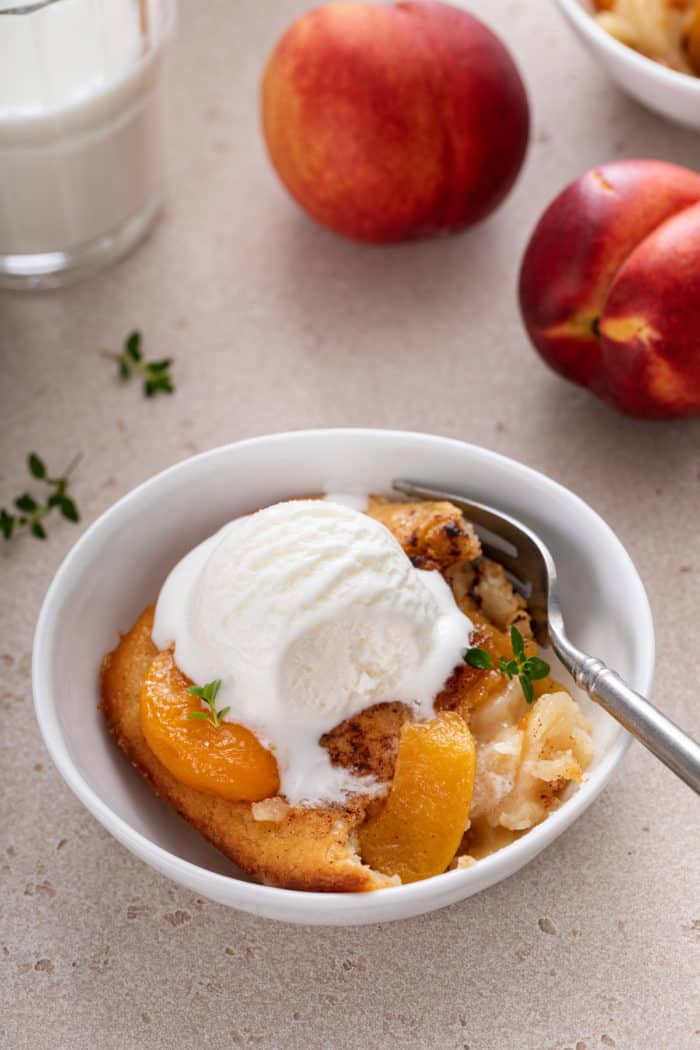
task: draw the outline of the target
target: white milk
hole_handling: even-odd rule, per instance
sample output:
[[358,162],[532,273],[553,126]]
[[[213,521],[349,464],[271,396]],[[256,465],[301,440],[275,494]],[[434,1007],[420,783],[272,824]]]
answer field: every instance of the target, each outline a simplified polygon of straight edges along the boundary
[[1,14],[10,3],[0,0],[0,257],[72,251],[105,235],[114,235],[127,220],[158,205],[160,189],[160,122],[158,90],[162,58],[161,43],[164,26],[158,0],[149,1],[148,36],[141,31],[138,0],[61,0],[26,15]]

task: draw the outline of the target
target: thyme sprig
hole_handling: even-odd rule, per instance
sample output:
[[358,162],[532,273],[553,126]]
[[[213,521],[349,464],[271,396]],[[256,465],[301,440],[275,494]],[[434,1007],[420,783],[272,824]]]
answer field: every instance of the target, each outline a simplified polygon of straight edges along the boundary
[[550,672],[550,666],[547,662],[536,656],[527,656],[523,637],[516,627],[512,626],[510,630],[510,637],[513,653],[513,659],[507,660],[501,656],[496,666],[490,653],[482,648],[474,647],[467,649],[464,654],[464,661],[475,668],[484,669],[495,669],[510,679],[517,677],[519,681],[526,701],[532,704],[534,697],[533,682],[547,677]]
[[117,363],[119,378],[124,381],[130,379],[133,374],[139,374],[143,381],[143,394],[150,399],[158,393],[172,394],[175,389],[170,371],[172,363],[172,358],[149,361],[144,360],[142,348],[142,335],[140,331],[134,329],[124,340],[122,351],[118,352],[107,350],[101,351],[102,355]]
[[219,728],[225,714],[230,710],[229,706],[219,710],[216,709],[215,700],[221,686],[221,680],[214,680],[201,687],[197,686],[188,687],[187,692],[202,699],[209,708],[209,712],[201,711],[190,712],[187,716],[188,719],[199,719],[207,721],[215,728]]
[[0,532],[6,541],[16,537],[21,530],[26,528],[35,539],[44,540],[47,536],[43,520],[56,508],[64,518],[76,524],[81,519],[74,499],[69,491],[71,476],[82,458],[81,454],[76,455],[61,476],[55,477],[50,476],[45,463],[34,451],[27,456],[27,469],[34,479],[44,482],[49,491],[46,499],[43,502],[27,491],[16,497],[11,510],[0,508]]

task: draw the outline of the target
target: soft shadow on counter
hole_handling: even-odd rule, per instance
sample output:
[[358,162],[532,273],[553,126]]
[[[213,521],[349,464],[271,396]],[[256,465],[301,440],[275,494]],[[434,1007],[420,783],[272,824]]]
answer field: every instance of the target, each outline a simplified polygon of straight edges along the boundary
[[567,482],[561,475],[569,466],[580,477],[600,480],[601,476],[608,481],[611,495],[627,496],[632,503],[646,492],[657,495],[671,486],[695,484],[697,491],[697,499],[700,506],[700,417],[672,420],[645,420],[622,414],[597,399],[588,391],[568,383],[547,370],[535,390],[535,409],[528,422],[530,441],[536,440],[543,470],[548,462],[556,465],[559,481]]
[[343,324],[364,326],[368,347],[376,344],[376,339],[403,329],[434,324],[440,327],[462,321],[467,303],[483,310],[483,290],[490,280],[512,282],[512,249],[505,250],[503,210],[475,227],[454,235],[389,245],[377,245],[354,242],[323,229],[301,213],[294,214],[280,208],[277,255],[269,281],[284,298],[291,322],[335,331],[340,336]]

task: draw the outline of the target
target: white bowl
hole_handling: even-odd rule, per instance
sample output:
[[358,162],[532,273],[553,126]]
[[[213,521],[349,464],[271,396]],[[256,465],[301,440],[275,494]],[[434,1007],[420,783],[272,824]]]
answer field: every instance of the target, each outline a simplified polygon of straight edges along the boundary
[[599,26],[585,0],[557,0],[559,7],[578,36],[594,57],[621,88],[645,106],[669,119],[700,130],[700,78],[672,70],[640,54],[617,40]]
[[653,624],[644,588],[626,550],[601,518],[571,492],[535,471],[484,449],[436,436],[378,430],[348,429],[308,431],[266,436],[218,448],[179,463],[136,488],[101,516],[84,534],[65,559],[47,593],[36,629],[33,662],[35,712],[48,749],[61,775],[87,808],[121,843],[153,867],[201,895],[254,914],[290,922],[322,924],[362,924],[409,917],[456,902],[513,874],[565,830],[590,804],[606,784],[627,748],[629,736],[585,698],[595,731],[596,758],[584,783],[546,821],[512,844],[467,870],[456,870],[425,881],[366,894],[320,894],[273,888],[251,882],[157,798],[110,740],[98,710],[98,672],[102,656],[155,596],[172,565],[191,547],[233,517],[284,498],[328,490],[388,491],[392,477],[403,475],[462,491],[514,514],[535,529],[551,547],[559,568],[564,611],[570,635],[579,646],[611,663],[642,693],[650,689],[654,656]]

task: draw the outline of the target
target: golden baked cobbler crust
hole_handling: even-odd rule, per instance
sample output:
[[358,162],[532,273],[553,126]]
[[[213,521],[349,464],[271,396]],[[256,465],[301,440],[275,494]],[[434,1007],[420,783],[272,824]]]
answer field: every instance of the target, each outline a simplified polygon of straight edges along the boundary
[[372,871],[362,864],[352,845],[352,834],[364,815],[364,804],[361,798],[346,808],[288,809],[280,821],[255,820],[253,803],[228,801],[190,788],[177,781],[147,746],[140,724],[140,692],[150,663],[157,651],[151,639],[153,608],[149,606],[122,639],[116,649],[104,659],[101,677],[101,707],[110,730],[123,752],[159,795],[225,855],[260,881],[295,889],[345,892],[370,890],[393,884],[394,880]]

